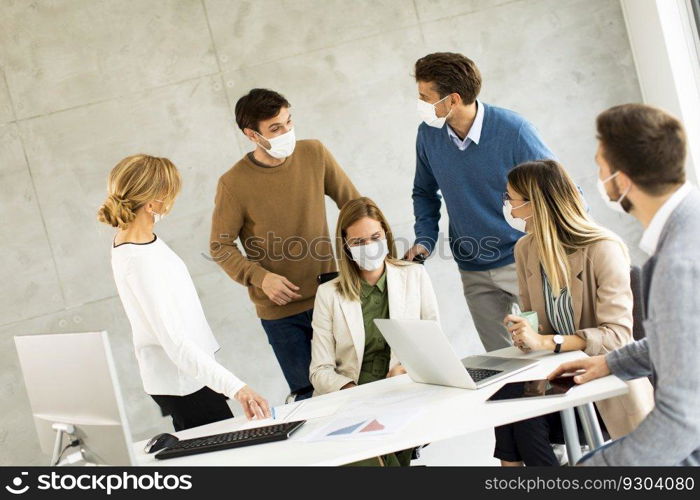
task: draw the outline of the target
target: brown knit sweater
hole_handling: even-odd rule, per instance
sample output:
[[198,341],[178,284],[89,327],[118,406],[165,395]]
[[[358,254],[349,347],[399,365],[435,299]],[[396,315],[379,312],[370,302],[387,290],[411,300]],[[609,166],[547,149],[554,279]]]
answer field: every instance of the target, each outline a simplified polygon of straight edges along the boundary
[[[330,196],[340,208],[348,201],[361,196],[328,150],[318,140],[299,140],[293,154],[277,167],[264,167],[246,155],[219,179],[212,221],[210,254],[232,279],[247,287],[259,317],[263,319],[277,319],[297,314],[313,308],[317,284],[316,279],[319,274],[336,270],[326,217],[325,195]],[[261,287],[266,272],[282,275],[301,288],[296,292],[303,297],[280,307],[266,297]],[[246,255],[242,254],[236,242],[239,238]]]

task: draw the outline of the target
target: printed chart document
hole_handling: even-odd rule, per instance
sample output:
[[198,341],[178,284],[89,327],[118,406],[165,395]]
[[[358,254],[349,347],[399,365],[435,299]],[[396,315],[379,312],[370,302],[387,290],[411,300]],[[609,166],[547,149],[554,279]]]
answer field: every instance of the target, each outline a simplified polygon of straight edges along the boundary
[[388,411],[361,416],[357,415],[333,418],[333,420],[300,439],[308,442],[330,440],[369,440],[400,431],[421,414],[423,410],[415,408],[409,411],[401,410]]
[[370,440],[400,431],[424,413],[424,408],[431,405],[433,400],[446,391],[455,389],[431,385],[415,385],[384,393],[365,396],[356,399],[352,399],[338,409],[331,420],[299,439],[306,442],[328,440]]

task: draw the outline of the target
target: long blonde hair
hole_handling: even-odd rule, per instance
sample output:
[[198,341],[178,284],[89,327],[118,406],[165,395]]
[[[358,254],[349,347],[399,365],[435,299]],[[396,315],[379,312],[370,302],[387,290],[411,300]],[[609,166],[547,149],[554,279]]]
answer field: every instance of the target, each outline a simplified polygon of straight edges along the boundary
[[398,259],[393,234],[385,217],[374,201],[366,197],[361,197],[346,203],[342,208],[339,214],[336,231],[336,252],[339,270],[339,280],[337,284],[338,289],[343,296],[351,300],[360,300],[361,280],[359,267],[352,257],[346,241],[347,229],[356,222],[363,218],[368,217],[379,222],[386,236],[388,251],[387,261],[395,265],[408,264]]
[[551,160],[540,160],[521,164],[509,172],[508,179],[511,188],[532,204],[533,215],[530,222],[543,269],[551,285],[552,293],[558,296],[561,290],[569,287],[570,266],[567,254],[602,240],[611,240],[620,244],[629,262],[627,247],[617,235],[594,222],[587,212],[581,195],[576,185],[564,168],[558,162]]
[[107,185],[108,196],[98,210],[97,215],[98,220],[113,227],[124,229],[135,219],[136,213],[142,206],[151,201],[158,200],[163,202],[163,213],[167,213],[171,208],[181,188],[181,177],[175,165],[168,159],[139,154],[127,157],[120,161],[110,172]]

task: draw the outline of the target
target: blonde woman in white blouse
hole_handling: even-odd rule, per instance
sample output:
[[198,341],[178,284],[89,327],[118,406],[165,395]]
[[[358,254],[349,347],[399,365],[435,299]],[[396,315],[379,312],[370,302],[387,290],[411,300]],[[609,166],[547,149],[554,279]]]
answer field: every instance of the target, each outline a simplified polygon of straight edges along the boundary
[[166,244],[153,233],[153,225],[170,210],[180,189],[181,179],[176,167],[168,159],[135,154],[124,159],[113,168],[108,178],[108,197],[98,212],[98,220],[118,229],[112,248],[112,265],[115,282],[133,332],[133,340],[144,389],[172,419],[176,431],[233,417],[226,398],[235,398],[241,405],[248,419],[269,417],[269,408],[266,401],[215,360],[214,354],[220,348],[205,318],[194,284],[184,263]]

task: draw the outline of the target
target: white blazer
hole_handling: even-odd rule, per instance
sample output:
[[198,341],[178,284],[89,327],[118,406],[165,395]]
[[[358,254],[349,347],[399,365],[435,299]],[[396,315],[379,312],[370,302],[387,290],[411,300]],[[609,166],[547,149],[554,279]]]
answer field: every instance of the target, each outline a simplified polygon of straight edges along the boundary
[[[336,391],[351,381],[357,384],[364,354],[365,340],[364,323],[360,300],[348,300],[340,294],[337,287],[339,277],[320,286],[317,291],[312,321],[313,335],[311,346],[310,380],[315,389],[314,396]],[[403,265],[395,265],[387,262],[386,267],[390,319],[416,319],[439,320],[438,303],[429,276],[423,265],[410,263]],[[400,361],[392,354],[390,369]]]

